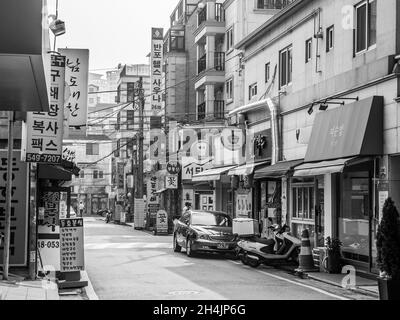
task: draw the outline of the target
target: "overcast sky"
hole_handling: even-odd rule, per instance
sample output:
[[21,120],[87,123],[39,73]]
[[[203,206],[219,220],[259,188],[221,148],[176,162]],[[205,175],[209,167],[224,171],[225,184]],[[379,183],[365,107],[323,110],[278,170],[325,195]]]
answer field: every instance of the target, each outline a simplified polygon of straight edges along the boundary
[[[151,27],[163,27],[165,33],[169,27],[169,16],[180,0],[59,0],[59,18],[66,22],[66,34],[57,38],[57,48],[86,48],[90,50],[90,70],[109,68],[114,68],[120,63],[148,63],[146,56],[150,51]],[[49,14],[54,14],[56,0],[48,0]],[[94,72],[104,73],[105,69]]]

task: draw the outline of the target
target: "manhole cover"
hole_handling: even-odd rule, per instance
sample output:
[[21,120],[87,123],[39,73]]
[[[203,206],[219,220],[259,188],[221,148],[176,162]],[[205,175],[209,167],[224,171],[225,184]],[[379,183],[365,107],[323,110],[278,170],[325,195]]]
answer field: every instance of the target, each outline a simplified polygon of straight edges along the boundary
[[168,295],[178,296],[185,295],[195,295],[200,294],[200,292],[194,291],[171,291],[173,292],[169,292]]

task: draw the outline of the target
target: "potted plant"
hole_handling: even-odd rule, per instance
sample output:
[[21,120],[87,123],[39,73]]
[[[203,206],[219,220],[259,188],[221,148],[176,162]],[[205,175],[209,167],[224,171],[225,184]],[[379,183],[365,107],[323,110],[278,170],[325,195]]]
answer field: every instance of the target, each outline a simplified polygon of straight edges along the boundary
[[378,228],[376,245],[377,247],[377,263],[380,269],[380,275],[378,278],[378,282],[380,297],[381,300],[400,300],[400,229],[399,214],[391,198],[388,198],[385,202],[383,209],[383,214],[382,219]]
[[324,260],[324,267],[329,273],[334,274],[340,274],[342,270],[341,257],[341,250],[342,244],[340,240],[338,239],[333,239],[329,236],[326,240],[325,246],[326,250],[326,256]]

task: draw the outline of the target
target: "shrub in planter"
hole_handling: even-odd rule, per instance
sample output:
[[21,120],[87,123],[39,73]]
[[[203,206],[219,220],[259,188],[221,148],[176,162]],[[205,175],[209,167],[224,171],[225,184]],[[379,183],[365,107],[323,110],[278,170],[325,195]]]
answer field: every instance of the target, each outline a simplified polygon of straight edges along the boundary
[[329,273],[336,274],[340,274],[342,269],[341,258],[341,250],[342,244],[340,240],[338,239],[333,239],[329,236],[326,240],[326,256],[324,260],[324,267]]
[[382,300],[400,300],[400,225],[399,214],[391,198],[388,198],[385,202],[383,209],[383,216],[378,228],[376,246],[377,244],[377,263],[380,269],[380,275],[378,279],[380,298]]

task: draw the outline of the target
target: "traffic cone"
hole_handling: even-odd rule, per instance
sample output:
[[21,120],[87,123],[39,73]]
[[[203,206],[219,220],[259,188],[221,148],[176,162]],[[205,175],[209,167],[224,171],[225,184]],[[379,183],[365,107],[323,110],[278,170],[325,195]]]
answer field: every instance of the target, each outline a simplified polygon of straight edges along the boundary
[[306,228],[302,233],[302,239],[301,249],[299,257],[299,265],[298,269],[295,269],[296,273],[313,272],[317,271],[317,269],[314,264],[313,255],[312,257],[311,243],[309,237],[309,232]]

